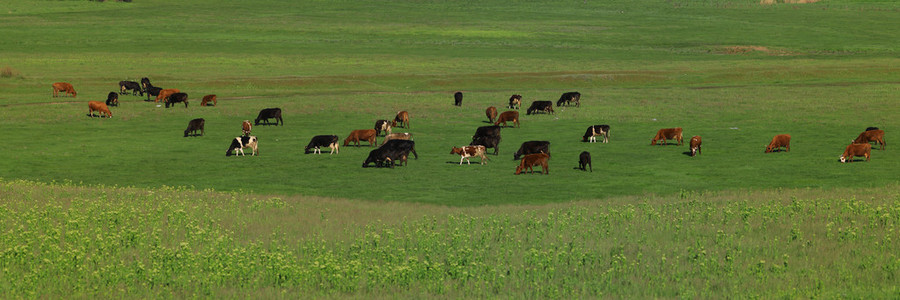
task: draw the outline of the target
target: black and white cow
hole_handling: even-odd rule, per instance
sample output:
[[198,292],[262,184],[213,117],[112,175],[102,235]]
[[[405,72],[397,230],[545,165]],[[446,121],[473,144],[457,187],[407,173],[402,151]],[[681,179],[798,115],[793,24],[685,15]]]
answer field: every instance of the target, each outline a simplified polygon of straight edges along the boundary
[[324,147],[328,147],[332,150],[330,154],[339,153],[338,136],[334,135],[317,135],[312,138],[309,143],[305,148],[305,154],[308,154],[312,152],[309,150],[313,148],[312,153],[316,153],[321,154],[320,148]]
[[550,156],[549,146],[550,142],[548,141],[529,141],[522,143],[521,147],[514,154],[514,160],[518,160],[523,155],[539,153],[544,153]]
[[604,137],[602,143],[608,143],[608,141],[610,126],[608,125],[594,125],[588,127],[583,137],[583,142],[589,142],[593,143],[597,141],[596,135]]
[[376,130],[376,135],[382,135],[382,131],[384,136],[385,135],[392,133],[392,126],[391,121],[381,119],[383,120],[377,120],[375,123],[374,129]]
[[258,140],[256,136],[243,136],[234,138],[226,153],[226,157],[234,155],[237,156],[239,152],[240,154],[245,156],[243,150],[245,148],[252,148],[251,156],[259,155],[258,150]]

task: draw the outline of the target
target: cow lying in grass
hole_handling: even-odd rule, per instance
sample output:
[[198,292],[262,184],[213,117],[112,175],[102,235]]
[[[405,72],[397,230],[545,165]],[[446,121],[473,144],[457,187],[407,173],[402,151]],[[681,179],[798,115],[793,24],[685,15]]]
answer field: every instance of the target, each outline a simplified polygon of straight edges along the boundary
[[251,155],[254,156],[258,155],[258,140],[256,136],[243,136],[234,138],[226,153],[226,157],[234,155],[237,157],[238,153],[245,156],[243,149],[246,148],[251,148],[252,150]]

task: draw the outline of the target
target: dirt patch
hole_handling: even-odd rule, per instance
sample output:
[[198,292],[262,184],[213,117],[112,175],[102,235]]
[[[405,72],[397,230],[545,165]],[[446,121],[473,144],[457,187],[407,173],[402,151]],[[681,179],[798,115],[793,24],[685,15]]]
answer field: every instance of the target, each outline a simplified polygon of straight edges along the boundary
[[796,55],[801,53],[778,49],[771,49],[767,47],[761,46],[722,46],[716,47],[713,51],[713,53],[734,55],[758,53],[775,56]]
[[819,0],[760,0],[760,4],[765,5],[770,5],[782,3],[789,4],[800,4],[815,3],[821,1]]

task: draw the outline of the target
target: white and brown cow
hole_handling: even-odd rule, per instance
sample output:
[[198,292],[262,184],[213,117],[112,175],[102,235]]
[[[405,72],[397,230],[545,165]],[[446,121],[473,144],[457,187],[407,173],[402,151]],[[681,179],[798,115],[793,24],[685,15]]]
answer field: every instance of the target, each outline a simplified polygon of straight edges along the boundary
[[872,145],[867,143],[865,144],[851,144],[847,146],[844,152],[840,157],[840,160],[842,163],[847,162],[852,162],[854,157],[865,157],[866,162],[870,160]]
[[252,126],[252,125],[249,120],[244,120],[242,123],[242,135],[244,136],[248,136],[251,134]]
[[481,163],[482,165],[486,164],[486,160],[488,159],[485,155],[485,147],[481,145],[474,146],[453,147],[450,154],[457,154],[461,156],[460,163],[461,166],[463,160],[466,160],[467,164],[470,164],[469,158],[472,157],[477,156],[481,158]]

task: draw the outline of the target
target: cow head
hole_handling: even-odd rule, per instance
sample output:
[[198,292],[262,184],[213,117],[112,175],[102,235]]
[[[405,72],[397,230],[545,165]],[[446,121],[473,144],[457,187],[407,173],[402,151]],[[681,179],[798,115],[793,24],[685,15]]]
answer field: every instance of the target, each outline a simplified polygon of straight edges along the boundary
[[456,147],[452,147],[450,154],[462,154],[464,149],[462,148]]
[[842,155],[839,159],[840,159],[841,163],[845,163],[847,159],[846,157]]

